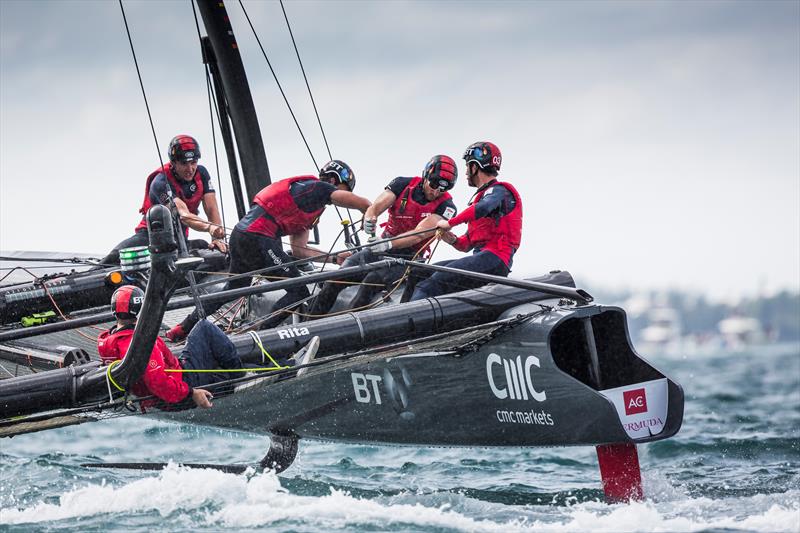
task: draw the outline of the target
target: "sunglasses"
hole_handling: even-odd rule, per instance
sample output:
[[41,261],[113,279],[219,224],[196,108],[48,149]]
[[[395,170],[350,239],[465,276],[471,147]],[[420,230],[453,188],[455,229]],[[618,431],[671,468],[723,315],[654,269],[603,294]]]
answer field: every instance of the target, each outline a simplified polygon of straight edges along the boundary
[[430,187],[444,192],[452,188],[452,183],[446,179],[440,178],[430,178],[427,180]]
[[478,147],[468,148],[465,152],[463,156],[464,159],[467,159],[471,157],[478,160],[482,159],[484,155],[483,149]]

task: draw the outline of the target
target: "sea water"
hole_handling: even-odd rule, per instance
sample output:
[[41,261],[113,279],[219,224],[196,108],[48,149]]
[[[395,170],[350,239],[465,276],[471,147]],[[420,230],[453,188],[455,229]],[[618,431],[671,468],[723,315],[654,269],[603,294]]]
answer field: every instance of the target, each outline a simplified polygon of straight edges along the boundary
[[480,449],[359,446],[303,441],[296,462],[286,472],[237,475],[178,467],[174,463],[161,471],[127,471],[81,468],[80,463],[107,461],[175,461],[221,463],[257,463],[269,445],[266,437],[128,417],[0,440],[0,531],[254,530],[328,532],[332,530],[414,532],[623,531],[800,531],[800,345],[762,347],[745,353],[647,359],[685,387],[686,409],[682,430],[671,439],[639,446],[646,500],[638,503],[607,505],[603,500],[594,448]]

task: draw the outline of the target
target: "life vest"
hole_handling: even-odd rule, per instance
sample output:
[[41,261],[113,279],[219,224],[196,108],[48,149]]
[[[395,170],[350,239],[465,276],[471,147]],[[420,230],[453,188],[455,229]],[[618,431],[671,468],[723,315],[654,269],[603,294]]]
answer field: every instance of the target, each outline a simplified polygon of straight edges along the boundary
[[519,247],[521,242],[523,213],[521,197],[516,189],[510,184],[506,182],[495,181],[489,186],[477,193],[470,204],[477,203],[488,190],[496,186],[502,186],[511,192],[514,197],[516,204],[512,211],[501,217],[484,217],[468,222],[467,235],[471,246],[494,253],[508,266],[513,255]]
[[[420,177],[414,177],[388,209],[389,217],[385,227],[384,237],[394,237],[406,232],[414,230],[422,219],[436,212],[441,203],[451,199],[451,195],[446,191],[436,199],[425,204],[421,204],[413,199],[413,190],[424,180]],[[418,251],[424,248],[423,253],[427,253],[430,247],[425,245],[430,238],[430,235],[409,248]]]
[[[300,209],[295,202],[289,190],[291,184],[299,181],[319,179],[312,175],[303,175],[284,179],[268,186],[255,195],[253,203],[261,207],[265,212],[267,221],[271,218],[281,235],[295,235],[312,228],[325,209],[324,205],[320,208],[312,212],[306,212]],[[260,227],[256,228],[255,224],[244,231],[266,234],[265,228]]]
[[[183,194],[183,189],[178,180],[172,173],[171,163],[167,163],[154,171],[147,177],[145,191],[144,199],[139,211],[143,215],[145,215],[152,205],[149,192],[152,183],[156,176],[163,173],[166,177],[169,185],[174,195],[182,200],[192,214],[198,214],[199,207],[202,201],[204,191],[202,178],[198,167],[193,178],[195,189],[191,196],[187,197]],[[147,228],[146,220],[144,216],[134,231],[138,231]],[[188,228],[183,228],[187,236],[188,236]]]
[[[146,369],[141,379],[132,387],[131,392],[135,395],[141,397],[155,395],[169,403],[176,403],[186,398],[190,387],[183,381],[181,373],[166,373],[163,369],[182,369],[180,362],[172,353],[161,338],[157,337]],[[118,329],[113,329],[105,331],[98,336],[98,351],[103,363],[108,364],[124,358],[131,342],[134,331],[134,326]],[[141,403],[142,409],[152,406],[158,402],[154,400],[147,400]]]

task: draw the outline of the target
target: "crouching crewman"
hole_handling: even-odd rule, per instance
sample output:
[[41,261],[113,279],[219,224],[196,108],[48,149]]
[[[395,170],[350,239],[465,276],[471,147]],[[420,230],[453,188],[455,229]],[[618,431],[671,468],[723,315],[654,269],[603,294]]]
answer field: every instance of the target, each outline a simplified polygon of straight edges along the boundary
[[[233,344],[221,330],[206,320],[201,320],[192,331],[180,359],[173,354],[160,337],[156,338],[147,368],[141,378],[133,387],[131,393],[141,397],[153,395],[169,404],[177,404],[191,399],[197,407],[211,408],[212,393],[202,387],[228,378],[223,374],[202,372],[169,372],[165,370],[236,369],[242,368],[242,362]],[[105,365],[123,359],[129,347],[144,299],[144,292],[136,286],[128,285],[119,288],[112,294],[111,307],[118,323],[98,336],[98,351]],[[155,400],[142,402],[142,409],[157,404]]]

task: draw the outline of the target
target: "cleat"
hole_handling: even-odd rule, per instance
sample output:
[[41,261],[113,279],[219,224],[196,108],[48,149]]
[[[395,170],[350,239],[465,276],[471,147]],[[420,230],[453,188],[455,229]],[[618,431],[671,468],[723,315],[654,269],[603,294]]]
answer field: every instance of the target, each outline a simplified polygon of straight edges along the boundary
[[316,355],[319,346],[320,340],[319,336],[314,336],[305,347],[304,347],[295,354],[293,358],[295,361],[295,366],[303,366],[305,368],[301,368],[296,372],[298,377],[304,374],[309,369],[304,366],[313,361]]
[[178,324],[166,332],[165,336],[169,341],[173,343],[177,343],[182,341],[186,338],[187,334],[183,328],[182,324]]

